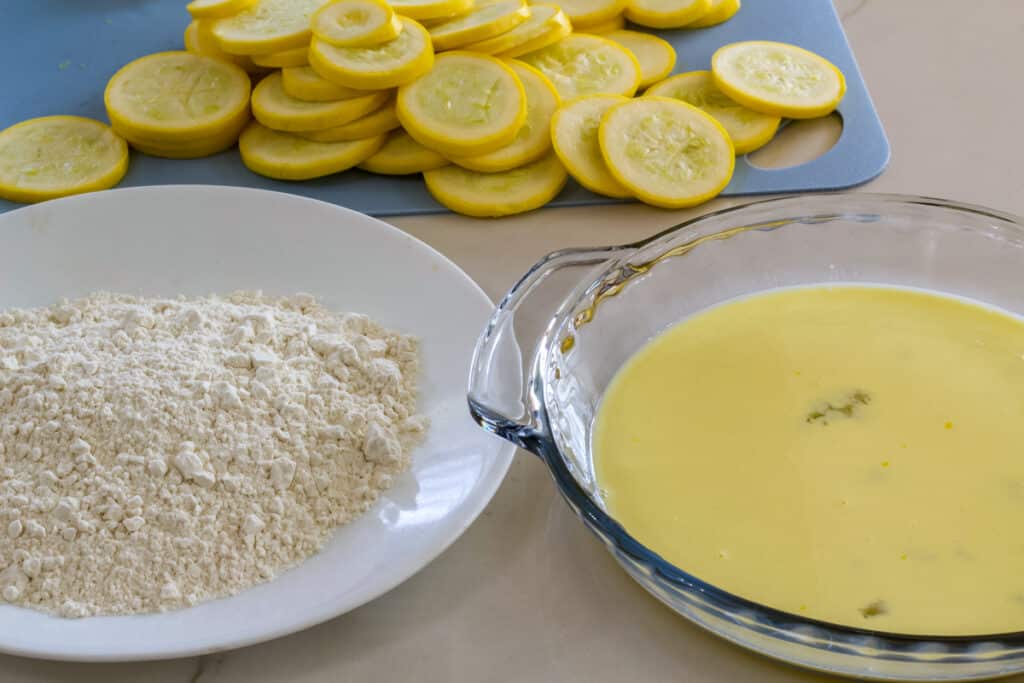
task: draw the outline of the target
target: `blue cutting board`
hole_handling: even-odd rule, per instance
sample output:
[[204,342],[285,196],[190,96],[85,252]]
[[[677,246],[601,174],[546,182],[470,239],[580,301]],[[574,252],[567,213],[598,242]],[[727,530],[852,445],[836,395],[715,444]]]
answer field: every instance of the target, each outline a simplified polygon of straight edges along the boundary
[[[182,0],[0,0],[0,130],[27,118],[57,114],[78,114],[106,121],[102,95],[107,80],[120,66],[144,54],[182,48],[182,33],[189,20]],[[657,32],[676,46],[679,56],[676,72],[709,68],[711,54],[721,45],[739,40],[764,39],[794,43],[828,57],[846,74],[849,90],[838,111],[844,120],[843,135],[827,154],[801,166],[775,170],[757,169],[744,158],[738,160],[735,175],[724,194],[733,195],[840,189],[866,182],[881,173],[888,161],[890,149],[831,0],[745,0],[742,10],[730,22],[708,29]],[[339,175],[301,183],[276,181],[253,174],[241,164],[236,148],[215,156],[196,160],[167,160],[134,153],[131,167],[121,186],[198,183],[256,187],[305,195],[378,216],[446,211],[429,196],[420,177],[381,177],[354,170]],[[558,206],[617,203],[570,184],[552,204]],[[19,205],[0,200],[0,213]]]

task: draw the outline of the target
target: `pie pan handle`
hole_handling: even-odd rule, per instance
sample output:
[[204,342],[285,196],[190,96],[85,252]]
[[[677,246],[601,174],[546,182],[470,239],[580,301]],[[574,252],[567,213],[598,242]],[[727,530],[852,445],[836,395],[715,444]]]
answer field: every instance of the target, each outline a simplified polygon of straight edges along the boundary
[[534,381],[536,360],[556,310],[563,301],[566,293],[581,282],[581,272],[590,272],[627,252],[633,251],[631,247],[608,247],[591,249],[572,249],[553,252],[536,263],[505,296],[494,311],[478,341],[472,358],[468,390],[468,402],[471,415],[482,428],[540,456],[541,445],[551,439],[543,405]]

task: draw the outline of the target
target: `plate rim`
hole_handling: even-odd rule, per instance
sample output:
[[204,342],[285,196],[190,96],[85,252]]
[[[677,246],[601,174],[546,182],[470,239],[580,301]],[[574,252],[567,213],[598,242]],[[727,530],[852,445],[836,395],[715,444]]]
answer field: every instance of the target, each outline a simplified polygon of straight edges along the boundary
[[[349,606],[333,607],[326,601],[324,610],[311,612],[303,618],[284,626],[271,626],[260,633],[241,637],[227,636],[207,647],[173,647],[161,649],[157,643],[150,652],[130,654],[106,653],[63,653],[42,647],[11,647],[0,641],[0,654],[50,661],[92,663],[140,662],[199,657],[243,648],[274,640],[309,629],[365,606],[397,588],[428,567],[464,535],[491,503],[507,477],[517,451],[514,445],[498,439],[496,455],[502,462],[491,480],[481,489],[477,504],[468,506],[467,513],[445,538],[415,563]],[[494,308],[494,301],[463,269],[446,255],[424,241],[376,217],[325,201],[275,190],[225,185],[179,184],[165,184],[120,188],[79,194],[24,206],[0,214],[0,227],[25,215],[49,210],[54,206],[63,206],[95,201],[99,196],[105,201],[118,196],[175,192],[208,194],[270,195],[272,200],[322,206],[348,219],[372,223],[375,228],[411,242],[415,247],[440,260],[490,308]],[[81,618],[86,621],[95,618],[133,618],[157,615],[162,613],[153,612],[134,615],[101,615]],[[202,601],[196,606],[244,594],[244,590],[233,595]],[[193,608],[189,607],[169,612],[180,613]],[[273,584],[272,579],[259,586]],[[39,612],[26,607],[15,608]]]

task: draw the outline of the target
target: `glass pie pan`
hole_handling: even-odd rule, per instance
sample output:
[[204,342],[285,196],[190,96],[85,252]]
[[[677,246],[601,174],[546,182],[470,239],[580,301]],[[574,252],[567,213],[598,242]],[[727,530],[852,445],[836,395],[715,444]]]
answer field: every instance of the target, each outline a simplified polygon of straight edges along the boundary
[[478,342],[471,368],[468,397],[471,415],[485,429],[539,456],[550,470],[557,487],[573,511],[642,587],[675,611],[717,635],[759,653],[797,665],[836,674],[878,680],[976,680],[1024,672],[1024,632],[973,636],[909,635],[830,624],[764,606],[718,588],[659,557],[614,520],[603,505],[591,458],[591,429],[602,394],[619,368],[650,339],[691,314],[726,300],[773,288],[824,283],[869,283],[920,288],[971,298],[1024,316],[1024,219],[994,210],[923,197],[852,193],[802,196],[758,202],[702,216],[636,244],[588,249],[569,249],[550,254],[529,270],[498,306]]

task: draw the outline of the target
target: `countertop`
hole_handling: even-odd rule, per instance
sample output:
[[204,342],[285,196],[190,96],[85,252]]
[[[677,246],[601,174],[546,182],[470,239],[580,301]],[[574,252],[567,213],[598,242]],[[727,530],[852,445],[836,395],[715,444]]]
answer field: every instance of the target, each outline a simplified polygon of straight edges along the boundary
[[[164,662],[125,664],[67,664],[0,656],[0,682],[21,683],[44,681],[182,683],[401,681],[450,683],[490,681],[592,683],[623,681],[761,682],[833,680],[761,658],[721,641],[676,616],[632,582],[557,496],[546,471],[535,458],[521,452],[491,506],[453,547],[411,580],[367,606],[299,634],[232,652]],[[1020,113],[1024,108],[1019,72],[1024,64],[1024,3],[1017,0],[835,0],[894,150],[890,169],[862,190],[939,196],[1024,214],[1024,180],[1015,168],[1021,161]],[[667,212],[639,205],[546,210],[495,222],[482,222],[448,215],[398,218],[390,221],[447,254],[496,299],[541,255],[558,248],[627,242],[642,238],[703,212],[750,200],[719,200],[693,211]],[[829,140],[826,126],[810,131],[801,148]]]

